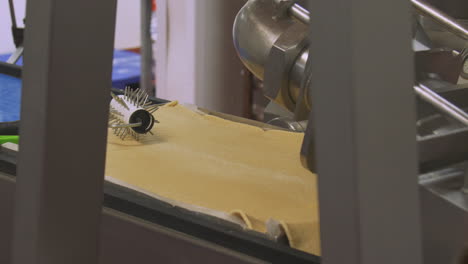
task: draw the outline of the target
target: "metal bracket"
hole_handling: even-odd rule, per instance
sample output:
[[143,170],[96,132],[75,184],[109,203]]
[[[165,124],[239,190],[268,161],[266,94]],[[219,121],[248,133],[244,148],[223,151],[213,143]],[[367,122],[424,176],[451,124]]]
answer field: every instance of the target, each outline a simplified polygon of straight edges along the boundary
[[307,37],[307,26],[299,23],[293,25],[279,37],[270,51],[268,59],[268,63],[266,63],[264,79],[265,87],[267,87],[265,94],[268,98],[276,102],[285,107],[292,112],[294,112],[295,106],[295,100],[291,95],[289,88],[289,73],[298,56],[308,44]]
[[296,1],[294,0],[274,0],[276,6],[275,9],[275,13],[273,17],[276,20],[280,19],[288,15],[290,8],[294,5]]

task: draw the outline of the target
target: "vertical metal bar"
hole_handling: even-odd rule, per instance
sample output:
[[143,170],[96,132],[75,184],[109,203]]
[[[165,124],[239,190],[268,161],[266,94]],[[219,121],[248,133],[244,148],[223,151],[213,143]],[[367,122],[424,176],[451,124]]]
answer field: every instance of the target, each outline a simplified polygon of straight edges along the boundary
[[308,155],[309,164],[316,160],[318,175],[322,252],[323,262],[329,264],[381,264],[402,262],[422,264],[417,174],[417,162],[415,120],[415,100],[413,90],[413,59],[411,47],[410,2],[406,0],[330,0],[326,1],[311,1],[311,42],[310,53],[312,73],[311,91],[313,103],[312,112],[306,137],[314,139],[303,146]]
[[13,263],[20,264],[70,264],[97,263],[98,251],[98,233],[101,216],[102,188],[104,172],[108,111],[109,107],[116,6],[116,0],[45,0],[27,2],[28,27],[26,28],[22,102],[21,111],[21,136],[15,211]]
[[151,96],[155,96],[155,90],[153,86],[153,57],[152,44],[151,29],[152,7],[152,0],[141,0],[141,64],[141,71],[140,88],[145,91]]
[[15,11],[13,0],[9,0],[9,6],[11,19],[12,25],[13,28],[17,28],[16,14]]

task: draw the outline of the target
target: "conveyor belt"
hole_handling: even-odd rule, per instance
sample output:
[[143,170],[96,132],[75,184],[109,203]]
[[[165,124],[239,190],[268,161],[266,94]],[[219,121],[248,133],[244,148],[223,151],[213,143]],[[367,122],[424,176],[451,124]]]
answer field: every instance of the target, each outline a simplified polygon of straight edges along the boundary
[[[127,188],[106,182],[104,186],[104,207],[112,209],[178,232],[225,247],[270,263],[298,263],[311,264],[320,263],[320,258],[275,242],[258,233],[244,230],[239,226],[229,222],[213,217],[190,211],[179,207],[175,207],[171,205]],[[16,175],[16,165],[0,160],[0,171],[9,175],[14,179]],[[12,69],[0,64],[0,73],[7,71],[9,75],[20,76],[18,69]],[[154,103],[162,103],[167,101],[159,99],[152,98]],[[118,95],[121,91],[117,90],[113,90]]]

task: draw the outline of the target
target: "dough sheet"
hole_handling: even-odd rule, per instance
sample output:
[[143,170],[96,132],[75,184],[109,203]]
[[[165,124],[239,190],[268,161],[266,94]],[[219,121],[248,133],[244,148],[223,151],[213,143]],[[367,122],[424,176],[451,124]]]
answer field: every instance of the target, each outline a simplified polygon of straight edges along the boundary
[[213,116],[199,113],[174,103],[160,108],[154,115],[161,122],[153,128],[154,135],[143,136],[139,142],[129,138],[122,140],[109,131],[106,171],[106,177],[159,197],[226,214],[243,222],[245,227],[261,232],[266,232],[266,222],[273,219],[280,223],[292,247],[320,256],[317,190],[316,175],[301,166],[299,153],[304,134],[273,130],[264,130],[257,127],[230,121]]

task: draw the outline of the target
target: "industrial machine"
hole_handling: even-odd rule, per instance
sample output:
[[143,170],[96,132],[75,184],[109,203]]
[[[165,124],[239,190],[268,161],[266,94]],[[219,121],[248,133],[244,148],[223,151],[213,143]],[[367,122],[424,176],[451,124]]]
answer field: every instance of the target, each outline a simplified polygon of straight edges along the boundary
[[[43,3],[28,3],[28,24],[35,25],[29,36],[26,30],[25,47],[32,61],[23,68],[0,65],[3,73],[24,78],[21,152],[3,148],[0,161],[0,234],[0,262],[28,263],[95,263],[99,255],[100,263],[319,263],[373,263],[467,263],[468,237],[468,146],[468,116],[464,110],[468,107],[468,85],[466,81],[466,65],[468,32],[464,24],[468,18],[467,1],[429,2],[403,0],[393,1],[384,0],[310,1],[306,7],[289,0],[249,0],[239,14],[234,24],[234,44],[242,61],[253,74],[264,81],[267,96],[274,104],[270,109],[281,107],[288,113],[287,127],[305,129],[301,155],[304,166],[318,174],[320,207],[321,258],[288,247],[280,237],[270,237],[244,230],[229,222],[174,206],[109,182],[98,182],[103,170],[109,89],[104,89],[110,76],[115,1],[70,1],[47,0]],[[71,54],[62,46],[69,34],[89,33],[99,44],[89,55]],[[71,21],[80,17],[74,10],[88,10],[86,25],[74,25]],[[87,77],[70,84],[68,92],[63,87],[70,75],[78,72]],[[90,100],[89,107],[78,114],[73,110],[82,99]],[[62,142],[71,139],[70,150],[64,156]],[[78,50],[87,41],[78,39],[72,46]],[[79,142],[72,137],[82,133],[88,140]],[[80,129],[82,123],[88,124],[89,135]],[[76,62],[68,67],[61,67],[68,59]],[[16,215],[13,231],[13,200]],[[69,107],[58,107],[65,101],[70,102]],[[160,99],[148,98],[154,103],[162,103]],[[60,23],[70,25],[65,29],[59,28]],[[17,154],[19,158],[18,174],[16,170]],[[66,173],[63,168],[75,168]],[[101,252],[97,252],[99,237]],[[89,67],[81,67],[85,60]],[[104,197],[101,210],[102,188]]]
[[[412,0],[412,25],[413,46],[415,53],[415,81],[413,90],[417,97],[417,117],[414,121],[417,131],[416,137],[419,153],[419,179],[422,216],[424,263],[453,263],[465,253],[468,240],[468,199],[467,195],[468,175],[466,165],[468,150],[464,142],[468,142],[468,115],[464,110],[467,106],[467,95],[466,71],[468,64],[468,37],[467,20],[458,20],[424,1]],[[293,1],[276,1],[259,0],[248,2],[238,15],[234,27],[234,39],[236,48],[241,59],[249,70],[256,76],[263,81],[266,89],[265,95],[275,104],[290,112],[291,119],[283,119],[286,127],[302,129],[308,121],[313,126],[306,131],[302,153],[304,166],[319,173],[319,183],[322,178],[317,162],[320,157],[314,142],[315,127],[320,127],[310,113],[316,111],[314,104],[324,99],[314,95],[317,89],[326,89],[315,82],[316,74],[312,65],[315,58],[311,53],[318,53],[309,47],[321,37],[312,30],[309,35],[309,24],[314,23],[321,24],[320,20],[314,17],[314,8],[311,13]],[[335,68],[334,72],[339,76],[342,62],[330,56]],[[411,89],[411,87],[392,87],[392,89]],[[450,225],[459,227],[450,231]],[[468,13],[464,12],[464,18],[468,18]],[[441,32],[445,32],[444,37],[440,37]],[[388,33],[387,38],[394,37]]]

